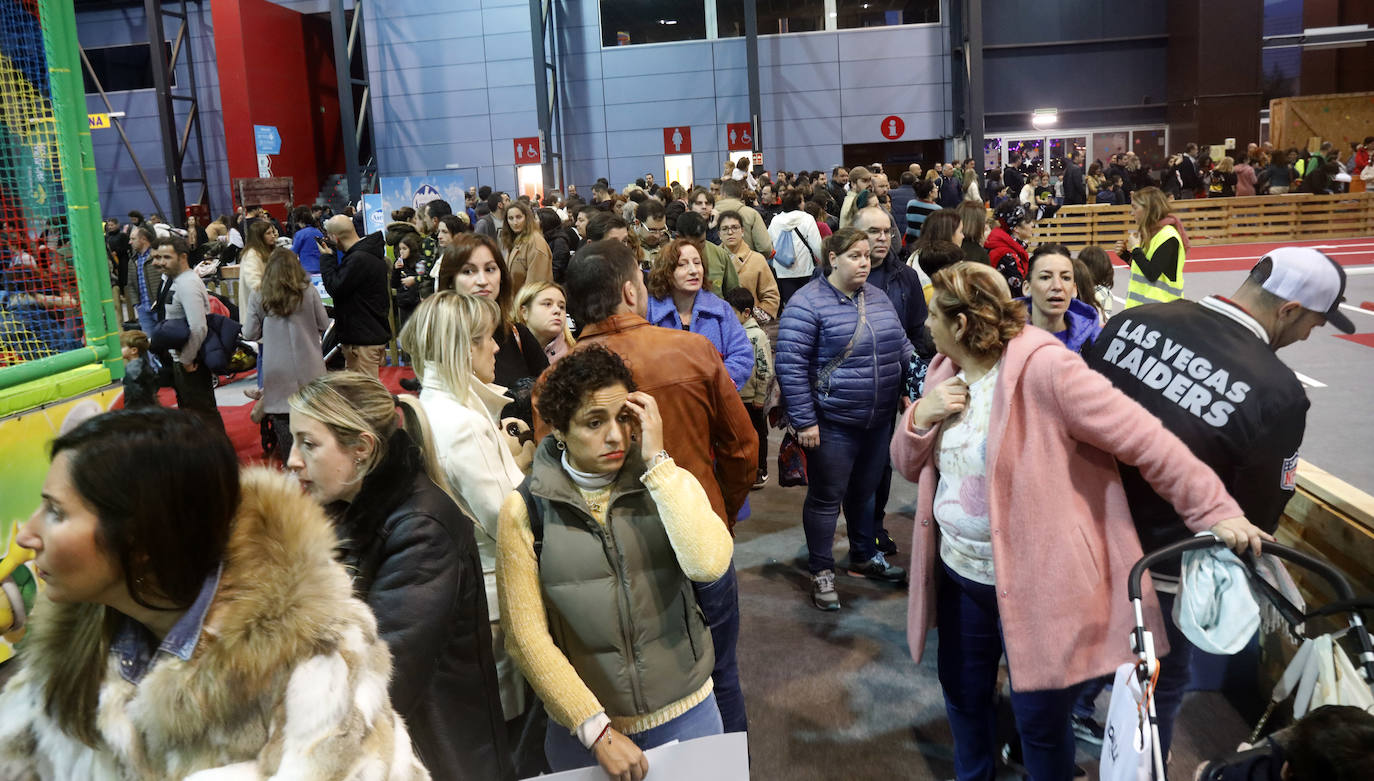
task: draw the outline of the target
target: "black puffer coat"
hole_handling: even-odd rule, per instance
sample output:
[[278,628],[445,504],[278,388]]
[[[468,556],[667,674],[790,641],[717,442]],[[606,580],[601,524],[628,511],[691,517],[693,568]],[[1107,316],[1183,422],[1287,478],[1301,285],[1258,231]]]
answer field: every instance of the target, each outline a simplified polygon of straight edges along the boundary
[[407,724],[417,753],[435,779],[513,779],[492,646],[484,582],[471,519],[426,475],[420,450],[406,432],[398,431],[389,439],[386,459],[366,477],[354,502],[330,506],[340,538],[340,557],[352,572],[355,594],[366,602],[378,620],[378,631],[393,655],[392,704]]

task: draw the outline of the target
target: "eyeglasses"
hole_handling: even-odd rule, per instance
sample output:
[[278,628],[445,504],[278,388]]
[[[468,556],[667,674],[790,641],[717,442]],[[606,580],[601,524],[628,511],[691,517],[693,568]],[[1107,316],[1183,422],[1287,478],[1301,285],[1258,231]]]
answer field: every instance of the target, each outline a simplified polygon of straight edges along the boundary
[[730,226],[721,226],[719,229],[721,233],[729,233],[742,232],[742,226],[738,225],[734,225]]
[[893,231],[889,228],[869,228],[865,232],[871,236],[891,236]]

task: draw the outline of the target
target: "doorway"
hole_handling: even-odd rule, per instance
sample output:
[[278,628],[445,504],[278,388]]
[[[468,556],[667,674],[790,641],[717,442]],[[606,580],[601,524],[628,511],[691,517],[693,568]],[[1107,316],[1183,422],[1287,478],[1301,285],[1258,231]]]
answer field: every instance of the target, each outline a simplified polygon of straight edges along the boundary
[[894,187],[899,184],[901,174],[909,169],[912,163],[919,163],[924,170],[936,163],[944,162],[944,142],[940,139],[857,144],[847,144],[842,147],[843,164],[848,168],[880,164]]

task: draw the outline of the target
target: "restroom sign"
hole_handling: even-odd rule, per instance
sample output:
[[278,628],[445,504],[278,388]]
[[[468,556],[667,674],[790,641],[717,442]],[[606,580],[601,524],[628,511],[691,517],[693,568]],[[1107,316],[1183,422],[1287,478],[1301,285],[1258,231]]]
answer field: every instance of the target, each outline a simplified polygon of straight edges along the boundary
[[539,138],[535,137],[519,138],[514,139],[514,159],[517,165],[541,164],[541,156]]
[[882,119],[881,124],[881,132],[884,137],[892,140],[899,139],[904,133],[905,128],[904,121],[899,117],[894,115],[890,115]]
[[745,123],[733,123],[727,124],[727,151],[751,151],[753,147],[752,125],[746,121]]
[[665,155],[688,154],[692,152],[691,139],[691,126],[676,126],[674,127],[665,127],[663,131]]

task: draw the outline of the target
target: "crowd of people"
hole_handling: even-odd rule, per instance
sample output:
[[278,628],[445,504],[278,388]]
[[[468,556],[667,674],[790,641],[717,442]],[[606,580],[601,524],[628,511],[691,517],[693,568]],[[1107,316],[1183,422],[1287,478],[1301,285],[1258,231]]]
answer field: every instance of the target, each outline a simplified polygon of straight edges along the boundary
[[[1115,250],[1132,269],[1126,310],[1113,316],[1109,250],[1034,243],[1035,225],[1086,184],[1010,198],[1014,167],[983,179],[972,164],[903,171],[894,188],[881,166],[766,175],[739,165],[700,189],[643,178],[618,193],[600,179],[585,202],[572,187],[534,199],[477,188],[458,206],[439,200],[396,210],[385,230],[366,234],[356,216],[294,208],[285,227],[259,209],[182,232],[143,222],[106,228],[115,283],[129,304],[125,409],[81,421],[55,441],[41,506],[18,533],[49,585],[31,620],[33,645],[0,700],[0,776],[180,777],[233,766],[268,776],[507,779],[598,765],[613,779],[643,779],[651,747],[749,727],[736,650],[741,619],[732,535],[768,474],[769,419],[808,457],[801,523],[813,606],[842,611],[836,571],[908,590],[908,646],[918,663],[933,628],[959,779],[992,779],[999,747],[993,727],[999,664],[1005,650],[1024,765],[1033,780],[1072,778],[1075,734],[1102,740],[1090,708],[1104,677],[1129,658],[1126,573],[1142,552],[1205,530],[1239,552],[1271,540],[1287,497],[1308,400],[1273,353],[1327,323],[1347,331],[1342,268],[1312,248],[1280,248],[1263,257],[1232,297],[1182,298],[1187,234],[1169,211],[1170,197],[1188,197],[1123,160],[1135,227]],[[241,468],[216,410],[208,343],[225,350],[220,322],[236,323],[259,350],[255,413],[268,422],[276,464]],[[1159,681],[1161,733],[1166,748],[1187,681],[1188,638],[1173,623],[1168,572],[1146,589],[1146,624],[1171,650]],[[909,571],[889,561],[901,548],[883,526],[893,470],[919,485]],[[391,341],[417,376],[396,396],[379,379]],[[181,410],[157,409],[159,372]],[[833,543],[843,514],[848,558],[837,567]],[[236,296],[205,283],[237,277]]]

